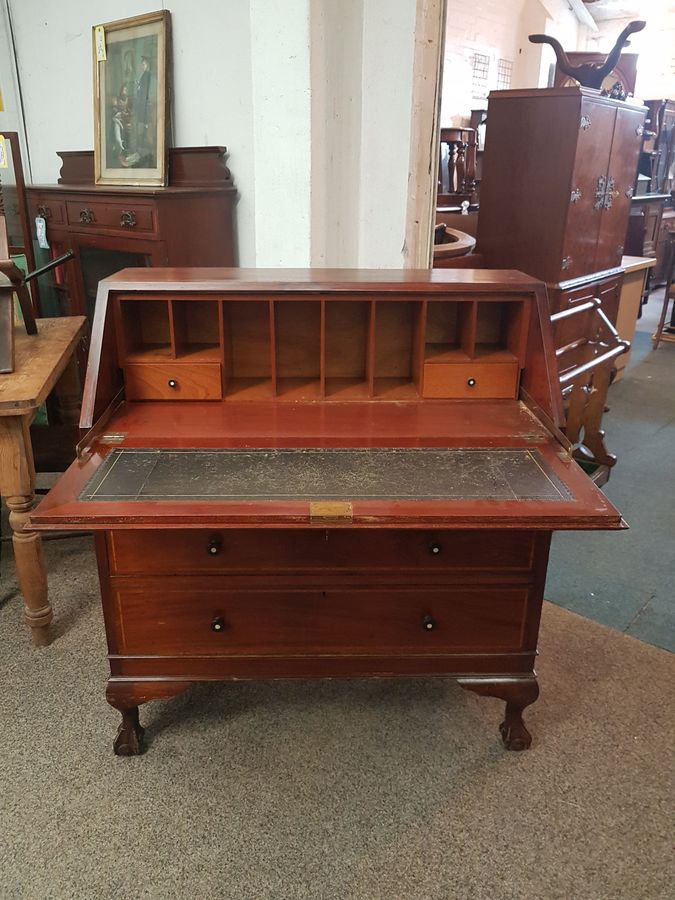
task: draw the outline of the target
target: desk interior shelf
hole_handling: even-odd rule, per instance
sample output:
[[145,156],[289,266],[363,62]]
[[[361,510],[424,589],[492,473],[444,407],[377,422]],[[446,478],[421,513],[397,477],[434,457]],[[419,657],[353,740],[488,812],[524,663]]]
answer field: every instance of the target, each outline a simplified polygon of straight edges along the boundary
[[495,295],[424,299],[387,295],[387,299],[341,296],[232,297],[227,299],[195,295],[157,299],[157,295],[117,298],[118,363],[124,371],[127,398],[134,400],[180,399],[311,401],[407,400],[517,397],[520,371],[524,363],[530,312],[528,298],[502,299]]

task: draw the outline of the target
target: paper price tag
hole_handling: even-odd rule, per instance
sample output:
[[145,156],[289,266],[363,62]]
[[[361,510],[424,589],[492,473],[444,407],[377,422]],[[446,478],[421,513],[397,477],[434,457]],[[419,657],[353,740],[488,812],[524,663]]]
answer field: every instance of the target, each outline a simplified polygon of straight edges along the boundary
[[40,248],[50,250],[46,232],[46,219],[40,216],[35,217],[36,233],[36,237]]
[[103,25],[95,26],[94,33],[96,57],[97,61],[107,61],[106,46],[105,31]]
[[4,136],[0,134],[0,168],[8,168],[9,166],[8,156],[6,144],[6,140]]

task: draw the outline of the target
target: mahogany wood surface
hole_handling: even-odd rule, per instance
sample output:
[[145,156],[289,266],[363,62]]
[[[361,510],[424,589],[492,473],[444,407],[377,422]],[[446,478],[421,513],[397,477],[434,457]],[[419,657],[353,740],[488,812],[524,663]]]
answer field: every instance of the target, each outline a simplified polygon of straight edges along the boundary
[[[138,704],[178,694],[195,680],[453,674],[465,688],[506,700],[502,738],[507,749],[527,749],[531,740],[521,713],[538,695],[534,664],[551,532],[558,529],[621,529],[621,516],[573,460],[560,433],[561,401],[545,293],[542,284],[515,271],[369,271],[128,270],[100,283],[81,426],[92,431],[81,443],[80,456],[31,516],[34,529],[87,527],[94,530],[111,671],[106,698],[123,716],[113,748],[118,755],[135,755],[144,749]],[[497,499],[496,490],[432,499],[358,499],[358,489],[346,500],[274,499],[183,499],[169,484],[166,499],[100,499],[86,486],[113,448],[123,455],[125,450],[215,449],[404,448],[518,451],[549,480],[545,493],[511,491],[514,499]]]

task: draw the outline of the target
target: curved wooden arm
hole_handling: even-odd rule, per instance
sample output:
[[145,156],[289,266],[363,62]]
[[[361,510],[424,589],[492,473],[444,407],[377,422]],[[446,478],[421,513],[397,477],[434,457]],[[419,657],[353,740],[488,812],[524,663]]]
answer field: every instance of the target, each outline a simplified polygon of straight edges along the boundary
[[617,39],[614,46],[603,62],[573,65],[559,41],[554,38],[544,34],[528,35],[530,43],[549,44],[553,49],[556,55],[558,67],[563,73],[575,79],[583,86],[594,88],[600,88],[604,79],[614,68],[624,47],[628,44],[629,36],[644,29],[647,21],[637,20],[628,24],[623,30]]

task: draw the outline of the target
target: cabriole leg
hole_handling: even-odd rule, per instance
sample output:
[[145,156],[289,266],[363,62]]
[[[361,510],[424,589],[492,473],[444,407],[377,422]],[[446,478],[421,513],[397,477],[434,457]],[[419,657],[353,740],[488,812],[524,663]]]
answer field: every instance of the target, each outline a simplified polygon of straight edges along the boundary
[[458,681],[462,688],[486,696],[492,696],[506,701],[505,719],[500,726],[500,731],[505,748],[514,752],[530,748],[532,738],[523,721],[522,714],[525,708],[536,701],[539,694],[539,688],[535,674],[531,676],[517,677],[481,677],[459,678]]
[[144,749],[144,729],[140,726],[139,713],[139,705],[155,699],[168,699],[181,693],[190,686],[190,681],[136,681],[113,677],[109,680],[106,690],[106,701],[121,713],[122,720],[113,744],[114,753],[119,756],[129,756],[140,755]]

